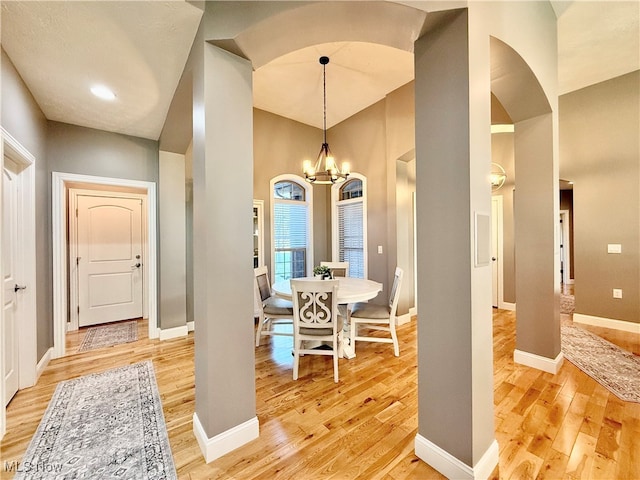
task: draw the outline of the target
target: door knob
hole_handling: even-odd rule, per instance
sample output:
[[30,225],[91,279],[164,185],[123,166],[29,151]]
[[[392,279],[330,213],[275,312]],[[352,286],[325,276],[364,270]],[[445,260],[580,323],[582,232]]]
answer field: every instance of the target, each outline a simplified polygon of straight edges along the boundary
[[27,286],[26,285],[22,286],[15,284],[14,287],[14,292],[18,292],[19,290],[23,290],[27,288]]
[[492,261],[496,261],[498,259],[496,257],[492,257],[491,259]]
[[137,262],[139,263],[137,263],[131,267],[132,269],[136,268],[140,268],[141,267],[141,263]]

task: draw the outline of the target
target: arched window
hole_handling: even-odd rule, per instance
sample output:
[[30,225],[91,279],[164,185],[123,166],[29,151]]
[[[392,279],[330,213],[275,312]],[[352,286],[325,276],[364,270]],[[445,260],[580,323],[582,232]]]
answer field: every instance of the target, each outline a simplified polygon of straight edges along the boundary
[[312,244],[312,198],[310,186],[300,177],[292,175],[282,175],[271,179],[272,203],[271,221],[272,243],[272,269],[274,282],[294,278],[303,277],[311,274]]
[[366,177],[356,173],[351,173],[348,180],[342,184],[333,185],[331,193],[332,199],[332,215],[333,261],[349,261],[349,273],[350,277],[367,278],[367,246]]

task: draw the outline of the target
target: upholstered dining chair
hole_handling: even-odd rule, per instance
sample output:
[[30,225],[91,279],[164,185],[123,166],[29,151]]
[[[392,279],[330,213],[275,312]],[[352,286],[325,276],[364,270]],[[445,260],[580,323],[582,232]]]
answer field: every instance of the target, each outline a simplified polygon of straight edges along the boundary
[[[338,286],[338,280],[297,280],[291,279],[291,285],[294,313],[294,350],[293,379],[298,380],[300,355],[333,355],[334,382],[338,382],[339,378],[338,369],[338,358],[343,356],[343,317],[338,314],[337,294]],[[307,341],[322,342],[330,344],[331,348],[304,348]]]
[[256,297],[256,304],[258,307],[258,324],[256,334],[256,347],[260,346],[260,340],[262,336],[271,336],[275,335],[288,336],[293,336],[293,332],[277,330],[274,327],[281,324],[293,325],[293,306],[292,302],[272,295],[269,279],[268,270],[266,266],[262,266],[254,269],[255,280],[254,285],[254,293]]
[[[399,357],[399,346],[396,331],[396,312],[403,275],[403,269],[396,267],[388,303],[384,305],[378,305],[365,302],[354,303],[349,310],[350,336],[350,345],[355,355],[355,349],[356,341],[366,341],[373,342],[392,343],[394,348],[394,355]],[[370,332],[377,331],[389,332],[391,338],[385,337],[369,335],[365,335],[359,332],[361,327],[366,329]]]
[[322,266],[327,266],[331,271],[332,278],[341,277],[349,277],[349,262],[335,262],[323,261],[319,264]]

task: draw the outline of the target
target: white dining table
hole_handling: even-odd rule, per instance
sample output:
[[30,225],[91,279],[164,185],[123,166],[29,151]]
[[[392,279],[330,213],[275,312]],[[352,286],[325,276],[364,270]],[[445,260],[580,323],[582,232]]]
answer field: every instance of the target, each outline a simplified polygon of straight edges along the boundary
[[[338,283],[338,303],[345,306],[351,303],[362,302],[367,301],[376,297],[383,287],[381,283],[372,280],[349,277],[337,277]],[[273,293],[282,298],[290,300],[292,299],[291,287],[290,280],[276,281],[272,286]],[[349,359],[354,358],[356,354],[350,344],[344,346],[344,356]],[[295,280],[319,280],[314,277],[302,277]]]
[[[338,304],[346,304],[367,301],[376,297],[383,287],[381,283],[372,280],[349,277],[337,277],[338,283]],[[292,297],[290,280],[277,281],[272,285],[272,289],[275,294],[290,301]],[[319,280],[314,277],[302,277],[295,280]]]

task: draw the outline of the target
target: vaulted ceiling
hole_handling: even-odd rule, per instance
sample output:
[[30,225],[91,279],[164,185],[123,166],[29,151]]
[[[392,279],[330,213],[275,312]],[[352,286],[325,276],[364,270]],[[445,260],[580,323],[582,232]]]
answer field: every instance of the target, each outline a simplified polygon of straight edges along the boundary
[[[17,1],[2,1],[2,45],[48,119],[151,139],[158,139],[203,12],[191,4],[180,0],[127,2]],[[342,42],[312,46],[292,52],[257,68],[254,73],[254,106],[317,127],[322,127],[322,67],[317,60],[322,54],[331,58],[327,69],[327,122],[330,127],[377,101],[413,78],[413,57],[406,51],[370,43]],[[559,93],[563,94],[640,68],[639,41],[639,5],[637,1],[615,2],[551,1],[558,20]],[[116,93],[116,102],[105,102],[91,95],[89,89],[94,84],[106,84]]]

